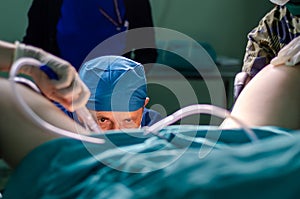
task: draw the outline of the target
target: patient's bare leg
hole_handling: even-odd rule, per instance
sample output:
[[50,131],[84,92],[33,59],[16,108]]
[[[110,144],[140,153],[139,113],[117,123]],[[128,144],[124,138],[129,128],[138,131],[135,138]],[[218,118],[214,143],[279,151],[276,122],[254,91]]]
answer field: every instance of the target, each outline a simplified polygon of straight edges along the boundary
[[[236,102],[232,112],[232,115],[240,119],[250,126],[264,126],[269,125],[283,127],[293,129],[300,129],[300,66],[276,66],[270,65],[266,67],[250,81],[244,89]],[[236,124],[228,119],[222,125],[223,128],[239,127]]]
[[[31,151],[31,150],[49,140],[60,137],[58,135],[50,132],[34,124],[23,114],[20,111],[13,102],[15,95],[11,92],[11,88],[8,81],[0,78],[0,91],[1,95],[0,100],[0,108],[1,112],[0,117],[0,155],[8,162],[10,166],[16,166],[23,157]],[[22,86],[21,85],[19,91],[21,92],[29,106],[42,118],[52,124],[59,127],[70,131],[77,132],[79,129],[81,133],[86,131],[79,126],[75,124],[73,120],[68,117],[53,104],[42,96]]]

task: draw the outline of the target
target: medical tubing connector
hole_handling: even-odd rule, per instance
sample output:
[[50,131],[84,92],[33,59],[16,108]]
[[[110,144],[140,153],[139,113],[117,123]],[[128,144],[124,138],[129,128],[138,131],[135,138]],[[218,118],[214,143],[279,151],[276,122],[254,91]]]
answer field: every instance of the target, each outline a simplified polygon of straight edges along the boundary
[[230,112],[225,109],[217,107],[212,105],[206,104],[195,104],[183,108],[175,112],[169,116],[161,120],[147,128],[145,128],[145,134],[147,134],[151,133],[155,135],[157,135],[160,130],[177,121],[185,117],[195,114],[209,114],[220,117],[221,118],[230,118],[233,120],[242,127],[245,131],[247,135],[252,142],[257,141],[258,139],[256,135],[253,131],[253,130],[249,128],[241,121],[235,117],[233,117],[230,113]]
[[14,100],[16,104],[23,113],[28,116],[29,119],[35,124],[40,127],[48,130],[53,133],[68,137],[79,140],[98,144],[102,144],[105,142],[103,139],[94,137],[86,136],[88,135],[79,134],[59,128],[47,122],[42,119],[28,106],[23,98],[17,90],[17,88],[16,84],[14,80],[18,72],[21,67],[27,65],[35,67],[39,67],[43,65],[41,62],[32,58],[20,58],[14,62],[11,68],[9,75],[9,79],[13,93],[15,93],[16,97],[15,96]]

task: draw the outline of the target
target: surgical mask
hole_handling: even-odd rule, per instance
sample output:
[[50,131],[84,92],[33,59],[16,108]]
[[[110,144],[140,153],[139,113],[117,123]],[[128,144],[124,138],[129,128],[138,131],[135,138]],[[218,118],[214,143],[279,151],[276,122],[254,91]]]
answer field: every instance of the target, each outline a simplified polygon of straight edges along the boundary
[[291,14],[295,16],[300,16],[300,0],[292,0],[290,1],[285,5]]
[[290,1],[288,0],[269,0],[273,3],[281,6],[286,4],[286,3]]

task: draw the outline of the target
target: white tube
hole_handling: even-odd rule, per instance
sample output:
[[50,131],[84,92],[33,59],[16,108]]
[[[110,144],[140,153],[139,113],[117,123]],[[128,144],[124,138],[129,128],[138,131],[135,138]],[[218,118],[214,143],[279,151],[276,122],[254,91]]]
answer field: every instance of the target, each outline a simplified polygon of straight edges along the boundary
[[12,66],[9,75],[9,80],[11,84],[12,90],[12,91],[16,96],[14,100],[16,104],[22,112],[26,115],[38,126],[46,129],[53,133],[80,140],[94,143],[101,144],[105,142],[103,139],[99,138],[92,137],[85,135],[79,134],[59,128],[41,119],[38,115],[34,113],[31,109],[25,102],[23,98],[17,90],[16,84],[14,80],[14,79],[18,72],[21,67],[25,65],[31,65],[29,66],[39,67],[44,64],[34,59],[30,58],[19,58]]
[[159,121],[151,126],[147,128],[145,128],[145,133],[147,134],[152,133],[156,135],[158,131],[171,124],[187,116],[189,116],[195,114],[209,114],[220,117],[221,118],[226,118],[226,117],[230,118],[240,125],[245,131],[251,141],[257,141],[258,139],[255,133],[249,128],[241,121],[231,115],[230,112],[225,109],[217,107],[212,105],[204,104],[194,104],[196,105],[191,105],[183,108],[177,111],[171,115]]
[[90,129],[92,132],[97,133],[102,133],[102,131],[99,127],[97,123],[95,121],[91,114],[86,107],[82,107],[80,108],[75,111],[77,115],[78,116],[82,119],[83,123],[84,124],[86,129]]

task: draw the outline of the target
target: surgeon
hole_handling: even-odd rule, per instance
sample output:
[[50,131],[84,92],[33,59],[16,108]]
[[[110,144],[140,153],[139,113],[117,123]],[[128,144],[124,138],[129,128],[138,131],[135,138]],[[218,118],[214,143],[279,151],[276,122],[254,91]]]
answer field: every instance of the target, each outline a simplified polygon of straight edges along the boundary
[[[299,48],[300,40],[299,36],[300,34],[300,25],[299,21],[300,13],[300,0],[269,0],[276,5],[273,9],[262,18],[258,26],[251,31],[248,35],[248,43],[246,49],[242,71],[242,72],[237,75],[235,81],[235,88],[234,97],[236,99],[246,84],[262,69],[269,64],[277,65],[280,63],[284,63],[288,65],[294,65],[299,63],[300,57]],[[291,42],[291,46],[287,49],[280,51],[282,49]],[[278,55],[279,50],[281,54],[271,62],[271,60]]]
[[87,86],[91,93],[91,95],[87,103],[87,107],[95,118],[102,130],[112,130],[136,128],[145,126],[149,126],[162,119],[162,116],[156,111],[145,108],[149,101],[149,97],[147,95],[147,84],[143,65],[132,60],[121,56],[102,56],[86,62],[79,71],[79,76]]

